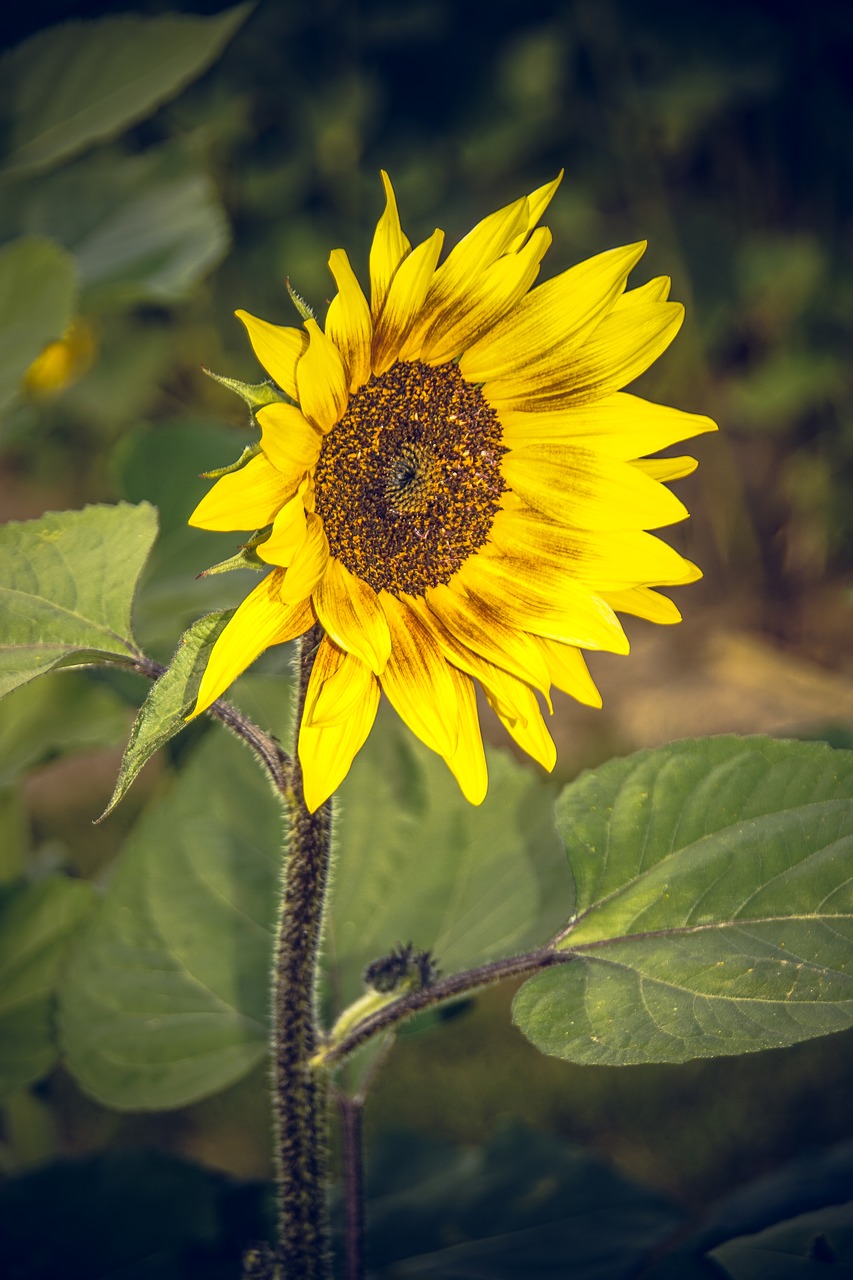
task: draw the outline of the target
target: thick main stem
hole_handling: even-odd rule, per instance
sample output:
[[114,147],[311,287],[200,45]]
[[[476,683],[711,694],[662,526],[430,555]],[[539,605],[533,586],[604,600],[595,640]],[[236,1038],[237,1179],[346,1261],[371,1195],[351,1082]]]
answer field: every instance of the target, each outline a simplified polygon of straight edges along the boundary
[[[325,1197],[327,1097],[325,1073],[308,1066],[318,1039],[316,1000],[317,970],[330,857],[331,806],[327,803],[312,815],[305,806],[298,758],[294,752],[292,783],[288,797],[290,809],[290,841],[286,866],[274,972],[274,1102],[276,1119],[279,1238],[275,1256],[277,1280],[326,1280],[330,1267]],[[302,638],[299,659],[299,686],[296,724],[300,723],[315,650],[321,636],[317,627]]]

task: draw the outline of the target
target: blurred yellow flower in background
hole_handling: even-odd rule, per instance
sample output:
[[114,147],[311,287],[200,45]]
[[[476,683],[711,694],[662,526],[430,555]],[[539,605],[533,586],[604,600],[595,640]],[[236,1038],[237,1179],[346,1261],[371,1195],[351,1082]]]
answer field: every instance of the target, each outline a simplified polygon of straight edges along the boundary
[[61,338],[48,344],[28,368],[24,378],[25,391],[34,399],[49,399],[58,395],[82,377],[92,365],[96,350],[95,336],[89,324],[81,317],[76,317]]
[[323,328],[311,317],[299,328],[280,327],[239,311],[257,357],[285,397],[257,410],[261,451],[239,470],[219,479],[191,516],[191,524],[213,530],[263,530],[253,549],[272,569],[235,612],[210,654],[194,713],[210,705],[268,646],[288,641],[320,622],[324,633],[314,663],[298,739],[306,802],[313,811],[338,787],[371,729],[382,691],[415,735],[444,758],[468,799],[479,804],[487,792],[487,773],[475,696],[475,680],[515,741],[547,770],[557,755],[541,711],[555,687],[592,706],[601,703],[580,650],[628,651],[617,610],[666,624],[680,620],[676,605],[653,589],[696,581],[700,570],[649,532],[685,518],[686,508],[664,485],[694,469],[693,458],[646,458],[675,442],[714,429],[714,422],[622,392],[669,346],[683,320],[683,306],[668,300],[669,280],[661,277],[628,292],[626,279],[646,248],[643,242],[602,253],[533,288],[552,236],[538,223],[559,186],[559,178],[484,219],[439,262],[444,236],[439,230],[413,249],[402,230],[392,185],[383,172],[387,205],[372,240],[369,302],[342,249],[328,260],[337,289]]

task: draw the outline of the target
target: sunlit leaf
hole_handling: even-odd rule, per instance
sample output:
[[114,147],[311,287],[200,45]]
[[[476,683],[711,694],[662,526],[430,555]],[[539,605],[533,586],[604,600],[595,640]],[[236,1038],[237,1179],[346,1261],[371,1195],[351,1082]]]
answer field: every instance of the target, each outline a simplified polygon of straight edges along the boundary
[[37,33],[0,59],[0,118],[5,117],[7,140],[6,170],[31,173],[59,163],[96,142],[116,136],[132,124],[146,117],[203,72],[216,58],[250,11],[246,4],[212,17],[171,14],[153,17],[128,14],[91,21],[72,21]]
[[61,992],[62,1037],[69,1066],[86,1090],[110,1106],[137,1109],[175,1107],[220,1090],[249,1072],[267,1053],[268,991],[272,933],[281,850],[280,811],[260,770],[246,749],[222,732],[211,733],[171,788],[151,806],[128,841],[106,895],[72,957]]
[[73,258],[57,244],[38,236],[19,237],[0,249],[0,410],[9,403],[17,393],[28,368],[48,343],[61,338],[72,318],[77,295],[77,271]]
[[561,944],[567,962],[531,978],[516,997],[515,1019],[535,1045],[548,1053],[582,1063],[671,1062],[785,1046],[853,1025],[853,755],[818,744],[724,737],[679,743],[607,764],[566,788],[556,812],[578,889],[576,914]]
[[52,513],[25,523],[10,522],[0,528],[0,695],[60,665],[78,664],[99,659],[128,661],[137,655],[131,628],[131,608],[137,581],[157,532],[156,511],[146,503],[138,505],[92,506],[80,511]]
[[170,665],[152,687],[135,720],[123,758],[113,794],[102,817],[106,816],[121,800],[148,759],[186,726],[186,718],[194,706],[207,656],[230,616],[230,611],[205,616],[184,633],[177,651]]
[[57,874],[34,885],[5,886],[0,893],[0,1097],[42,1077],[52,1067],[57,1057],[53,1024],[53,1001],[56,982],[68,942],[90,907],[93,895],[90,885]]

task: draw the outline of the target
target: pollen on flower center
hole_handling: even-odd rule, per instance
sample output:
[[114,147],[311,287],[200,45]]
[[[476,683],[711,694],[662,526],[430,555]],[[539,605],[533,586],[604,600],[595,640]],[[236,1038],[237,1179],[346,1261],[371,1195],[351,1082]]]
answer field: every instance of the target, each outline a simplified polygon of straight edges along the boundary
[[428,588],[448,581],[466,559],[487,542],[504,487],[499,464],[504,451],[500,421],[478,389],[465,381],[453,363],[433,368],[418,361],[396,363],[386,374],[373,378],[352,396],[345,415],[325,439],[315,471],[316,511],[323,520],[332,555],[375,590],[422,595]]

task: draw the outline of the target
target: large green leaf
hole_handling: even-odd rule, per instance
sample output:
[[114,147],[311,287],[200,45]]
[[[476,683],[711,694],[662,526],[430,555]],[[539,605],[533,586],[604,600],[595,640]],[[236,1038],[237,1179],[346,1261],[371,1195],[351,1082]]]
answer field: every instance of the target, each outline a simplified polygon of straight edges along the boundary
[[560,856],[551,814],[551,790],[504,752],[489,753],[490,788],[485,802],[476,808],[465,802],[443,762],[417,742],[394,714],[385,709],[367,746],[357,758],[340,794],[340,818],[336,832],[338,851],[333,912],[326,949],[337,989],[347,1001],[359,995],[359,976],[365,964],[403,941],[431,950],[445,973],[545,943],[572,907],[572,886]]
[[146,762],[160,748],[186,727],[186,718],[194,705],[207,657],[230,616],[230,611],[205,616],[184,633],[172,662],[161,677],[154,683],[135,720],[122,761],[113,794],[102,817],[106,817],[124,796]]
[[582,1063],[672,1062],[783,1046],[853,1025],[853,753],[833,750],[822,744],[725,737],[680,743],[612,762],[566,788],[556,812],[578,889],[576,912],[560,945],[567,962],[535,976],[517,994],[516,1022],[544,1052]]
[[157,532],[156,512],[147,502],[134,507],[122,503],[115,506],[90,506],[81,511],[49,513],[39,519],[0,527],[0,696],[59,665],[82,664],[96,658],[128,660],[137,655],[131,628],[131,608],[136,584]]
[[0,118],[4,118],[7,149],[5,169],[15,172],[33,172],[53,166],[97,142],[114,137],[170,99],[213,62],[250,11],[245,4],[210,18],[175,14],[152,17],[128,14],[91,21],[73,21],[38,33],[0,58]]
[[[104,901],[74,957],[62,995],[63,1033],[69,1064],[86,1089],[106,1103],[120,1107],[174,1107],[223,1088],[250,1070],[265,1054],[269,978],[281,848],[278,809],[264,776],[247,751],[217,730],[204,742],[183,774],[148,813],[129,842]],[[555,881],[566,879],[542,784],[501,754],[491,758],[493,793],[480,810],[467,804],[440,762],[411,740],[390,715],[382,718],[343,788],[335,839],[338,857],[327,950],[335,988],[345,1002],[360,994],[362,964],[404,940],[435,949],[445,970],[544,940],[570,899],[568,886],[555,893]],[[262,727],[284,733],[286,717],[277,696],[255,695],[259,681],[245,681]],[[286,681],[270,682],[285,697]]]
[[98,1099],[114,1107],[140,1109],[178,1106],[221,1089],[245,1074],[266,1055],[269,972],[281,843],[279,808],[254,760],[242,746],[221,732],[209,734],[177,782],[150,808],[129,840],[107,894],[75,951],[61,993],[61,1027],[68,1063],[84,1087]]
[[77,271],[73,258],[57,244],[38,236],[19,237],[0,249],[0,410],[16,396],[26,370],[48,343],[61,337],[71,321],[77,297]]
[[57,874],[34,885],[6,886],[0,893],[0,1097],[42,1077],[58,1058],[53,1028],[53,997],[60,966],[70,937],[91,905],[92,895],[90,885]]

